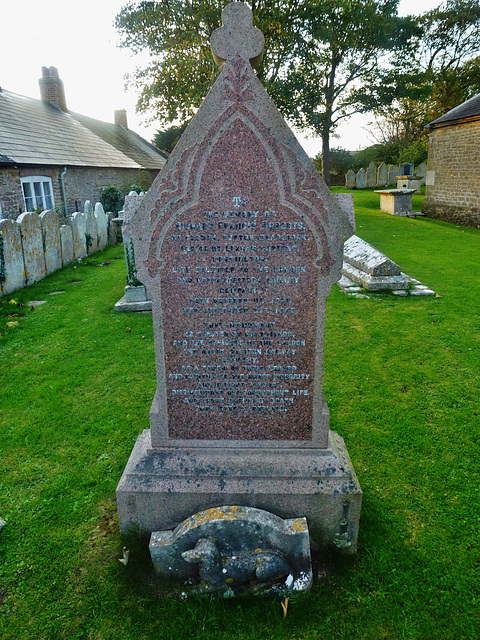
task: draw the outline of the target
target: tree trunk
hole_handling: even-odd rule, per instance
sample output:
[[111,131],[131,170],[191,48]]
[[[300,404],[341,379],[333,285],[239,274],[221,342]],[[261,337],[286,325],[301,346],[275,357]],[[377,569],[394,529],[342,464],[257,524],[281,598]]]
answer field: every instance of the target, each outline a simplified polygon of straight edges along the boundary
[[330,186],[330,148],[329,131],[326,127],[322,133],[322,171],[323,179],[328,187]]

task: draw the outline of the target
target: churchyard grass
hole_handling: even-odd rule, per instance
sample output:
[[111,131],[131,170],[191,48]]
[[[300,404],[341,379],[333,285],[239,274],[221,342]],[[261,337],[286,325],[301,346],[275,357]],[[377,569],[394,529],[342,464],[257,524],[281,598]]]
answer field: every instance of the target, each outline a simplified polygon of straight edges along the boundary
[[[315,554],[316,585],[310,593],[290,599],[286,618],[277,599],[222,600],[179,597],[155,580],[143,540],[121,540],[116,514],[115,489],[138,433],[148,426],[148,412],[155,388],[152,320],[149,314],[116,313],[113,308],[126,282],[122,247],[113,247],[0,300],[0,344],[2,381],[0,399],[0,516],[8,522],[0,536],[0,637],[10,640],[97,639],[148,640],[152,638],[339,639],[472,640],[480,635],[478,562],[480,517],[479,437],[480,343],[479,285],[480,231],[426,219],[399,218],[379,211],[379,196],[370,190],[355,192],[357,233],[400,264],[403,271],[434,289],[438,297],[422,298],[375,294],[363,299],[345,296],[336,286],[328,300],[324,388],[331,415],[331,428],[343,435],[364,492],[358,552],[354,559]],[[124,545],[131,551],[127,566],[119,562]],[[30,309],[31,300],[46,300],[46,304]],[[422,196],[414,196],[414,209],[419,210]],[[110,265],[96,266],[108,258]]]

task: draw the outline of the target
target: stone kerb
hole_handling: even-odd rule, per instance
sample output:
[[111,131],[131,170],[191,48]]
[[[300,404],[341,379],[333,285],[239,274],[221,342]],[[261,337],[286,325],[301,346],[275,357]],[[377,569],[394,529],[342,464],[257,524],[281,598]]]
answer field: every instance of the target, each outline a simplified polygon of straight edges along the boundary
[[366,172],[364,168],[362,168],[357,172],[356,177],[356,188],[359,189],[364,189],[366,186]]
[[18,223],[10,219],[0,220],[0,229],[1,255],[0,272],[1,276],[0,281],[0,291],[2,295],[10,293],[25,286],[26,282],[26,275],[23,254],[20,227]]
[[46,272],[41,221],[39,215],[33,212],[25,212],[18,217],[17,221],[20,227],[26,276],[26,284],[29,285],[45,277]]
[[366,173],[366,187],[368,188],[372,188],[376,186],[377,178],[377,172],[376,165],[372,162],[371,162],[368,167]]
[[86,237],[86,221],[85,214],[80,212],[76,212],[69,216],[67,221],[72,230],[73,238],[73,243],[74,259],[77,260],[84,258],[87,254]]
[[96,220],[98,241],[98,251],[103,250],[106,246],[108,242],[108,220],[102,205],[101,203],[96,203],[94,211],[94,215]]
[[48,209],[40,214],[43,237],[46,270],[47,274],[54,272],[62,267],[62,258],[60,234],[60,222],[57,213]]
[[68,225],[61,225],[59,231],[61,246],[62,265],[70,264],[74,259],[73,241],[73,237],[72,228]]
[[98,234],[97,223],[92,203],[88,200],[85,203],[84,211],[86,224],[86,236],[87,254],[89,255],[96,252],[98,249]]

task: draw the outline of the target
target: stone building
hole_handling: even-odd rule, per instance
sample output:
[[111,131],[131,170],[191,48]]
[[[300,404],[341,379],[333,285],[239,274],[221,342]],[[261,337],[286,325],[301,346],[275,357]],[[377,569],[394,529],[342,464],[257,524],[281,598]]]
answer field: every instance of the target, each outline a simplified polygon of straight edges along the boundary
[[426,196],[422,211],[430,217],[468,226],[480,227],[480,93],[427,125],[429,132],[429,145],[426,182]]
[[0,218],[16,218],[21,212],[42,209],[53,209],[62,214],[70,214],[82,207],[85,200],[100,201],[101,188],[112,184],[122,188],[140,181],[151,183],[165,163],[167,154],[128,129],[125,110],[115,111],[115,123],[107,123],[71,112],[67,108],[63,83],[55,67],[43,67],[40,81],[40,100],[22,96],[0,88]]

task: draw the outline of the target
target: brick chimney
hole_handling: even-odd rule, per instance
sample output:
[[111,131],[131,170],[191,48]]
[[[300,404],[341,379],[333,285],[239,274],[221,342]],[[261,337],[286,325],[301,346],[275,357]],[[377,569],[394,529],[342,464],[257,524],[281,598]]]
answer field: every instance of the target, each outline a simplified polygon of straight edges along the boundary
[[63,111],[68,111],[66,101],[63,81],[60,78],[56,67],[50,66],[52,67],[42,67],[42,78],[39,79],[40,91],[41,99],[46,102],[52,103]]
[[127,113],[128,112],[124,109],[120,109],[122,110],[115,110],[114,113],[114,124],[119,126],[123,126],[124,128],[128,130]]

